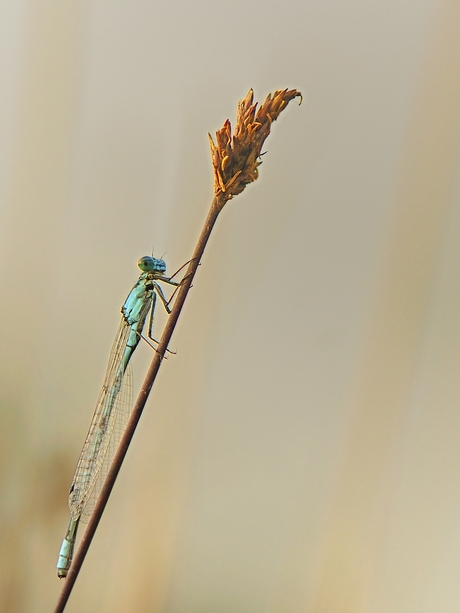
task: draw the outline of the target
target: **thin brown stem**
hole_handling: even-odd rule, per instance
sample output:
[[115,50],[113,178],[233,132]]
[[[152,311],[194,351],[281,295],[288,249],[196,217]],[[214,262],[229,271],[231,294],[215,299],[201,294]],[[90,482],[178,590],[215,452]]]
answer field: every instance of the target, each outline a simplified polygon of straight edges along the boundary
[[253,93],[251,89],[245,99],[239,102],[235,130],[233,136],[229,119],[225,122],[223,128],[216,133],[216,145],[210,136],[211,155],[214,172],[214,198],[195,250],[177,294],[174,304],[129,420],[110,468],[101,492],[77,552],[71,565],[56,608],[55,613],[63,612],[117,477],[163,359],[191,285],[212,230],[219,214],[226,202],[243,191],[246,185],[256,180],[258,176],[258,167],[261,163],[261,149],[271,130],[272,123],[286,107],[291,100],[302,96],[298,90],[276,90],[273,95],[269,94],[261,106],[253,102]]
[[141,389],[111,465],[97,502],[70,568],[64,584],[54,613],[62,613],[64,610],[104,510],[136,429],[157,374],[173,333],[186,298],[212,230],[225,201],[222,196],[216,196],[213,200],[201,234],[181,284],[175,301]]

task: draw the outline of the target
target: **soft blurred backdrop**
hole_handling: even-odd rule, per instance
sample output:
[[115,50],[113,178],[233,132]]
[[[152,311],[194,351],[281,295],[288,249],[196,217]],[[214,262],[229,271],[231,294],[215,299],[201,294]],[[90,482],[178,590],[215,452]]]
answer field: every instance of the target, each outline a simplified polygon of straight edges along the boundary
[[[18,0],[0,4],[0,336],[1,358],[0,397],[0,586],[1,610],[10,613],[52,612],[61,586],[55,574],[56,557],[68,522],[67,493],[102,381],[122,302],[138,277],[137,259],[149,253],[165,257],[171,274],[189,258],[213,194],[207,135],[234,118],[237,102],[252,87],[258,100],[278,88],[297,88],[305,95],[301,107],[293,102],[274,125],[258,181],[226,206],[215,229],[171,346],[178,352],[165,362],[67,609],[68,613],[405,613],[458,612],[460,608],[460,7],[458,0],[252,0],[179,2],[155,0]],[[136,386],[143,378],[152,352],[143,343],[134,359]]]

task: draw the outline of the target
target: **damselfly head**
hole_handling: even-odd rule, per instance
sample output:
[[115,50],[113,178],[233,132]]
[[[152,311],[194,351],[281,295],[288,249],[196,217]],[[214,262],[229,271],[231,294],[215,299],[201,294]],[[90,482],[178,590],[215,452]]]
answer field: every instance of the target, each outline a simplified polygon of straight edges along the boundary
[[162,273],[166,272],[166,264],[164,260],[151,257],[152,256],[143,256],[138,262],[138,267],[144,272],[153,272]]

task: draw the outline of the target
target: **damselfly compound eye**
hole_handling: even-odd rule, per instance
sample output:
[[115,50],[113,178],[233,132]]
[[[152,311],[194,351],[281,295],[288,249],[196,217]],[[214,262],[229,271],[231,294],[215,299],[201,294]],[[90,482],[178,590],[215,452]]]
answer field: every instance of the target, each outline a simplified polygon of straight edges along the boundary
[[138,262],[138,267],[144,272],[150,272],[154,270],[155,270],[155,259],[150,256],[143,256]]
[[144,272],[155,272],[164,273],[166,270],[166,264],[164,260],[151,257],[152,256],[145,256],[140,259],[138,263],[138,267]]

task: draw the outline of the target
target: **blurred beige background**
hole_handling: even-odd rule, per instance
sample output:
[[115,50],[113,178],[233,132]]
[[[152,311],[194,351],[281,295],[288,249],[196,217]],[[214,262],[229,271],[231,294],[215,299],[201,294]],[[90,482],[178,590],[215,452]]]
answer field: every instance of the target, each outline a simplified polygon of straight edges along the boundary
[[[459,0],[339,0],[199,2],[20,0],[0,5],[0,268],[1,424],[0,593],[3,612],[52,612],[61,586],[55,575],[56,556],[68,522],[67,493],[102,380],[121,305],[138,276],[137,259],[152,251],[165,257],[171,274],[189,258],[212,196],[212,177],[206,133],[217,130],[252,86],[259,101],[276,88],[295,87],[305,95],[302,107],[292,103],[275,124],[257,183],[227,205],[216,227],[172,344],[177,351],[164,366],[66,611],[75,612],[198,613],[458,613],[460,606],[460,10]],[[141,383],[151,354],[143,345],[134,360],[136,385]]]

